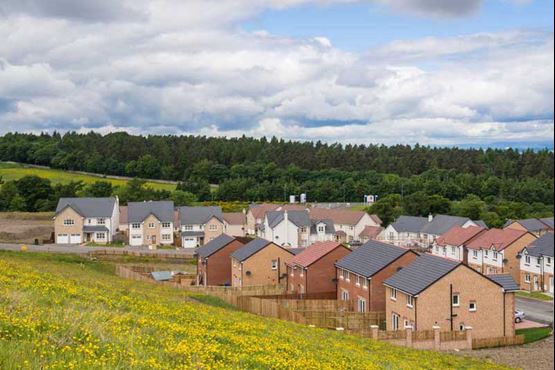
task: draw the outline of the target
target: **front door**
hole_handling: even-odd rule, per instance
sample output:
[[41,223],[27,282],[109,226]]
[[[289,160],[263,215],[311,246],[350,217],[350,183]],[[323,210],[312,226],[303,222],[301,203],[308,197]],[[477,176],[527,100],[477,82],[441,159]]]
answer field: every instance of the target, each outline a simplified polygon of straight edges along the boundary
[[549,293],[553,294],[554,292],[554,277],[550,277],[549,282]]
[[536,276],[534,276],[534,291],[540,290],[539,289],[538,277]]
[[151,242],[154,246],[156,243],[156,237],[154,234],[151,238]]

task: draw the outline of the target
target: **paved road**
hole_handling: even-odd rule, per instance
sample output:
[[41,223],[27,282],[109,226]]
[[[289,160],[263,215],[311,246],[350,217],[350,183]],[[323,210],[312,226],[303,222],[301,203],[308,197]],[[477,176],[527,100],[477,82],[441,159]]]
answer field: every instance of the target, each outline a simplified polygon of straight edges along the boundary
[[[174,256],[177,255],[182,255],[184,259],[193,255],[193,250],[174,250],[176,249],[168,250],[164,249],[152,250],[142,247],[107,248],[101,247],[97,247],[58,245],[53,244],[51,245],[27,245],[28,251],[33,252],[59,253],[74,254],[87,254],[91,252],[96,252],[106,250],[124,251],[131,252],[139,252],[142,254],[150,254],[163,255],[165,254]],[[21,244],[0,244],[0,250],[16,251],[20,251],[21,248]]]
[[553,320],[554,308],[553,302],[546,302],[517,297],[516,302],[516,306],[517,310],[523,311],[526,315],[527,319],[542,323],[549,324],[553,324]]

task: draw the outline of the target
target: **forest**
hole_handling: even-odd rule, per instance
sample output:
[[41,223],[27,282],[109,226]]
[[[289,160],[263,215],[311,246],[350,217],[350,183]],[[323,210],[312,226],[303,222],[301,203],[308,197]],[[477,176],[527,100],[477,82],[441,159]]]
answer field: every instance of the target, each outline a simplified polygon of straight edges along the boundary
[[[120,132],[104,135],[92,133],[85,134],[72,133],[34,134],[9,133],[0,138],[0,160],[48,166],[64,170],[76,170],[109,175],[120,175],[138,178],[175,180],[180,182],[176,189],[178,196],[188,201],[285,201],[290,194],[307,193],[309,201],[362,202],[365,194],[378,195],[380,200],[370,208],[389,222],[400,214],[425,215],[432,213],[449,213],[482,218],[491,225],[500,225],[508,218],[549,216],[553,214],[554,194],[554,154],[550,150],[471,149],[419,146],[349,145],[286,141],[275,138],[224,138],[189,136],[135,136]],[[56,200],[56,190],[52,188],[49,204],[25,206],[28,210],[50,208]],[[2,207],[2,193],[7,200],[6,187],[13,195],[17,184],[8,182],[0,189],[0,211]],[[164,199],[176,196],[168,192],[144,192],[141,196]],[[123,189],[111,189],[123,193],[123,199],[136,197],[137,193],[127,197]],[[76,194],[88,194],[82,183]]]

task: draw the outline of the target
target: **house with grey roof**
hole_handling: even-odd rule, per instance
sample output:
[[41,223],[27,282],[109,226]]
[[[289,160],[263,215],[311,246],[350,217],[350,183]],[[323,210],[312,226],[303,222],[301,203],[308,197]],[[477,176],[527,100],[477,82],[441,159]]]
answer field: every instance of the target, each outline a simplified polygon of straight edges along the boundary
[[180,224],[179,226],[181,237],[181,247],[190,249],[202,246],[224,233],[225,229],[225,222],[223,213],[220,207],[211,206],[209,207],[179,207],[178,211]]
[[143,202],[128,202],[127,214],[129,227],[128,231],[129,239],[129,244],[132,246],[157,245],[174,245],[174,203],[171,201],[147,201]]
[[545,234],[531,243],[529,246],[525,247],[519,255],[520,261],[520,285],[524,290],[531,291],[541,291],[554,294],[554,234],[551,232]]
[[118,198],[60,198],[56,210],[54,218],[55,238],[55,243],[60,244],[81,244],[90,242],[104,244],[111,243],[119,229],[119,202]]
[[448,332],[472,330],[472,338],[485,338],[514,337],[515,333],[514,323],[515,293],[520,289],[510,274],[486,276],[460,262],[425,254],[417,258],[407,266],[401,269],[383,282],[386,288],[386,316],[387,330],[403,330],[408,326],[418,331],[431,330],[435,327],[439,327],[440,331]]
[[379,240],[399,246],[412,247],[429,248],[437,238],[455,226],[466,227],[482,225],[482,221],[473,221],[468,218],[446,215],[431,215],[427,217],[401,216],[393,223],[388,226],[378,237]]
[[553,232],[554,228],[554,218],[552,217],[550,218],[535,218],[516,220],[508,220],[504,226],[504,228],[508,228],[513,229],[526,231],[531,233],[539,237],[549,232]]
[[266,213],[263,224],[259,227],[257,232],[259,237],[269,240],[279,245],[292,248],[305,247],[311,244],[311,240],[318,241],[330,241],[335,239],[335,230],[332,222],[324,220],[311,220],[307,211],[289,210],[283,210],[281,211],[270,211]]

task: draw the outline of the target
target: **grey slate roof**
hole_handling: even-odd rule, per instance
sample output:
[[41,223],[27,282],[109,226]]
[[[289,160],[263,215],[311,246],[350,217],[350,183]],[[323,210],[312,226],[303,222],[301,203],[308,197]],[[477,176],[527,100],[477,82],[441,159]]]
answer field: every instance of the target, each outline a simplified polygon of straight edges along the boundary
[[529,232],[537,232],[539,231],[553,229],[553,218],[540,218],[542,219],[535,218],[516,220],[508,220],[503,227],[507,227],[511,224],[515,222],[519,223],[522,226]]
[[520,286],[516,283],[511,275],[507,274],[499,274],[495,275],[489,275],[485,277],[487,277],[498,284],[499,285],[501,285],[506,292],[511,292],[520,290]]
[[546,256],[550,257],[554,257],[554,233],[546,233],[541,237],[537,239],[528,247],[526,249],[529,255],[537,257]]
[[337,267],[345,269],[362,276],[371,277],[375,274],[407,252],[412,253],[409,250],[392,245],[383,243],[373,240],[371,240],[358,248],[343,258],[339,260],[336,264]]
[[[288,220],[298,227],[310,227],[311,223],[308,212],[306,211],[287,211]],[[283,221],[285,218],[285,211],[272,211],[267,213],[268,223],[271,228],[273,228]]]
[[234,238],[225,234],[223,234],[201,247],[196,250],[196,252],[201,258],[206,258],[210,256],[223,248],[235,240]]
[[69,206],[82,216],[88,218],[92,218],[103,217],[108,218],[112,216],[116,202],[116,198],[60,198],[56,210],[56,214],[58,213],[68,206]]
[[410,264],[385,281],[384,284],[414,296],[423,291],[432,284],[460,265],[461,263],[426,254],[418,257]]
[[130,224],[143,222],[149,215],[153,215],[161,222],[174,222],[174,203],[171,201],[149,201],[147,202],[132,202],[128,203],[128,221]]
[[428,224],[428,218],[424,217],[404,216],[400,216],[392,225],[394,229],[398,232],[404,232],[417,233],[421,232],[424,227]]
[[[231,256],[232,257],[240,262],[242,262],[249,258],[253,255],[267,246],[273,242],[264,239],[258,238],[247,244],[243,247],[234,252]],[[292,251],[287,250],[292,254]],[[283,249],[286,250],[288,249]]]
[[550,217],[552,218],[542,218],[540,219],[543,223],[547,225],[552,229],[554,229],[554,217]]
[[203,231],[184,231],[186,232],[181,232],[181,235],[187,237],[202,237],[205,235]]
[[485,229],[489,229],[488,225],[482,220],[474,220],[473,222],[478,226],[483,228]]
[[319,223],[324,223],[325,225],[325,233],[328,234],[335,234],[335,228],[332,220],[326,219],[324,220],[312,220],[311,222],[312,224],[310,228],[310,233],[313,234],[318,234],[317,227]]
[[470,220],[469,218],[463,217],[444,215],[436,215],[434,219],[423,228],[422,232],[427,234],[438,235],[443,234],[455,226],[462,226]]
[[290,249],[286,249],[295,255],[297,255],[305,251],[307,249],[305,248],[288,248]]
[[85,233],[100,232],[109,232],[108,228],[105,226],[99,225],[97,226],[85,226],[84,225],[83,230]]
[[223,222],[223,213],[221,208],[216,206],[212,206],[210,207],[181,207],[178,209],[179,213],[179,217],[181,225],[202,225],[209,221],[212,217],[216,217],[218,219]]

